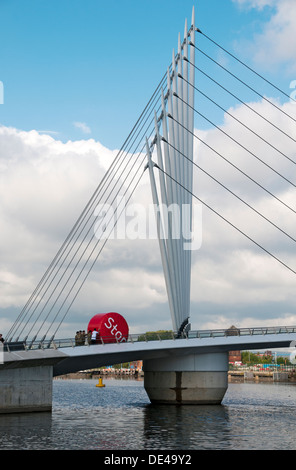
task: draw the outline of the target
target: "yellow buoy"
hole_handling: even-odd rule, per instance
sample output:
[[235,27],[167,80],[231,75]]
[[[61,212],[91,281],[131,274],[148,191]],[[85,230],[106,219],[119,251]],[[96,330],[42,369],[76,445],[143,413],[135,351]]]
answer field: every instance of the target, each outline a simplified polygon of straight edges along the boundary
[[99,381],[97,385],[96,383],[96,387],[105,387],[105,384],[103,384],[102,378],[99,378]]

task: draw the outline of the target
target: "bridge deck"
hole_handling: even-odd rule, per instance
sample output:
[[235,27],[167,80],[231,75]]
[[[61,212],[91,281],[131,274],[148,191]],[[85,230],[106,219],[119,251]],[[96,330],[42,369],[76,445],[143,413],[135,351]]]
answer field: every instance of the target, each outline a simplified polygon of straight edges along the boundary
[[84,369],[109,365],[136,360],[142,360],[165,357],[180,356],[195,354],[210,353],[237,350],[246,350],[289,347],[294,340],[296,344],[296,328],[291,332],[285,332],[277,333],[229,336],[213,336],[175,339],[141,342],[131,342],[116,344],[105,344],[67,348],[60,348],[59,351],[69,356],[54,367],[54,375],[59,375]]
[[56,340],[49,342],[37,342],[30,344],[30,348],[26,345],[18,345],[18,350],[14,350],[8,342],[5,347],[3,364],[0,364],[0,368],[15,367],[24,367],[31,366],[35,363],[51,361],[56,363],[53,369],[54,376],[91,368],[131,361],[196,354],[220,352],[234,350],[248,350],[290,347],[293,340],[296,345],[296,327],[266,327],[264,328],[250,328],[230,330],[215,330],[191,331],[186,338],[178,338],[172,333],[171,339],[162,339],[160,334],[158,339],[150,335],[129,335],[128,342],[76,346],[73,339]]

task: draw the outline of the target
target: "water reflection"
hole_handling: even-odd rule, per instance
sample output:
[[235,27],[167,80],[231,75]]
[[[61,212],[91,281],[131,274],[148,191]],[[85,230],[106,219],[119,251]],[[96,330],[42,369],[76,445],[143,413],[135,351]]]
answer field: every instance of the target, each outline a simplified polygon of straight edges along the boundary
[[105,381],[106,387],[102,389],[96,388],[96,380],[68,381],[54,381],[53,408],[52,413],[44,413],[0,415],[0,449],[66,449],[145,450],[153,449],[158,450],[241,449],[295,449],[296,419],[296,386],[281,384],[231,384],[221,406],[204,406],[152,405],[149,401],[141,381],[109,379]]
[[0,449],[13,450],[20,449],[27,450],[39,448],[40,443],[43,443],[45,449],[50,444],[52,432],[52,414],[49,412],[44,412],[40,413],[28,413],[22,414],[0,415]]
[[164,448],[183,449],[213,449],[215,442],[223,443],[223,447],[227,448],[227,433],[229,417],[227,408],[222,405],[206,406],[207,405],[200,406],[188,405],[184,406],[172,405],[147,405],[144,414],[144,435],[145,449],[158,449],[160,445]]

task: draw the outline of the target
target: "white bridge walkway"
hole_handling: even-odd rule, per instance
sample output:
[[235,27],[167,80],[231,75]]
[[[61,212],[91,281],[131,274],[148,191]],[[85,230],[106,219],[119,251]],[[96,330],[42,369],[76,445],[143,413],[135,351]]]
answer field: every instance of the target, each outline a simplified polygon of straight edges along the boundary
[[211,330],[191,331],[187,337],[173,339],[174,336],[172,332],[172,339],[161,339],[161,334],[158,340],[149,340],[149,335],[129,335],[127,342],[118,343],[75,346],[74,339],[65,339],[33,344],[30,350],[20,343],[15,351],[13,345],[7,344],[4,354],[4,362],[0,368],[27,367],[29,363],[53,363],[53,375],[55,376],[86,369],[136,360],[142,360],[199,354],[221,352],[226,352],[232,350],[246,350],[295,347],[296,343],[296,326],[244,328],[236,330]]

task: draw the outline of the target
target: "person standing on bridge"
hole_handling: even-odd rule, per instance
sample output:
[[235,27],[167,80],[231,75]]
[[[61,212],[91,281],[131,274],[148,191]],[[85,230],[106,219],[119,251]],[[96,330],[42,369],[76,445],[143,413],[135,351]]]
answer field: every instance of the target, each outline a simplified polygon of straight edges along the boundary
[[85,345],[86,343],[87,336],[85,330],[83,330],[81,334],[81,345]]
[[77,331],[75,337],[75,346],[78,346],[79,344],[79,331]]
[[94,328],[93,333],[92,331],[91,342],[92,344],[96,344],[98,335],[96,328]]
[[92,333],[90,329],[87,334],[87,344],[90,345],[91,343],[91,341]]
[[4,339],[1,333],[0,335],[0,342],[4,343]]

